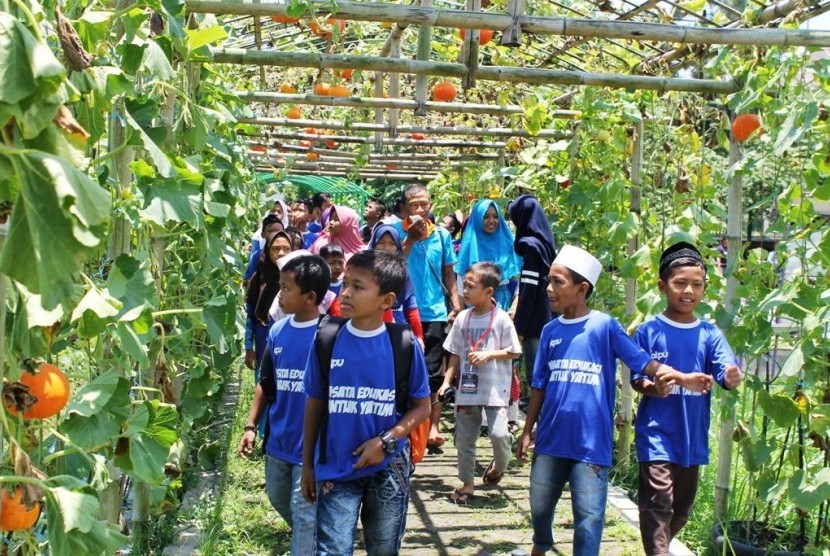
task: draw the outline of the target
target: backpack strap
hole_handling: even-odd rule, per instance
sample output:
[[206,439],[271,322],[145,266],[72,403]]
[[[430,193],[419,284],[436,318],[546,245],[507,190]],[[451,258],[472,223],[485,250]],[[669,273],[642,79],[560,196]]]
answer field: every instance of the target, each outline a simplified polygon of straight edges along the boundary
[[395,371],[395,391],[396,411],[401,414],[405,413],[409,406],[409,392],[410,372],[414,341],[414,336],[408,324],[400,323],[385,323],[392,347]]
[[326,443],[327,435],[329,388],[331,365],[331,359],[336,338],[339,332],[348,319],[326,315],[321,317],[315,339],[315,351],[320,368],[322,388],[324,395],[325,410],[322,415],[318,437],[319,443],[319,463],[326,463],[327,455]]

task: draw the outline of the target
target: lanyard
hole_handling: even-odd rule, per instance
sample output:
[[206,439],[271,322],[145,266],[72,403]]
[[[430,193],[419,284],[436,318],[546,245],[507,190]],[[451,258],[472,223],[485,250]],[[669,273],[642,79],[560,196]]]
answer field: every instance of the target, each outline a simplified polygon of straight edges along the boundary
[[[480,346],[491,332],[496,310],[495,304],[491,309],[489,322],[487,327],[474,343],[470,341],[469,337],[466,338],[471,352],[477,351]],[[469,310],[464,328],[469,330],[469,323],[473,313],[472,309]]]

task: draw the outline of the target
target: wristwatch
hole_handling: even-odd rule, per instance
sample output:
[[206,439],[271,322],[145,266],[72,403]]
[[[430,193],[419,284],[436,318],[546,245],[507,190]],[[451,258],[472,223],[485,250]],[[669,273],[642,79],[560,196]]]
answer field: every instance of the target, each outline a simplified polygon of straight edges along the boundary
[[385,431],[378,435],[382,442],[384,452],[388,455],[394,454],[397,449],[398,443],[397,439],[395,439],[389,431]]

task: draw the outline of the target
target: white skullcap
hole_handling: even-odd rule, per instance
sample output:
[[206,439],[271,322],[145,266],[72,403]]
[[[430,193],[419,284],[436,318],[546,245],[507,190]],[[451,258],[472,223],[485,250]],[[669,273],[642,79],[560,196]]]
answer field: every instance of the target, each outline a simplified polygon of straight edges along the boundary
[[586,279],[595,287],[600,274],[602,270],[602,265],[595,257],[583,249],[569,245],[565,245],[561,249],[552,264],[559,264],[577,273]]
[[313,255],[313,253],[307,250],[303,249],[299,249],[291,252],[281,257],[277,261],[277,265],[279,269],[282,269],[286,264],[292,260],[301,256],[308,255]]

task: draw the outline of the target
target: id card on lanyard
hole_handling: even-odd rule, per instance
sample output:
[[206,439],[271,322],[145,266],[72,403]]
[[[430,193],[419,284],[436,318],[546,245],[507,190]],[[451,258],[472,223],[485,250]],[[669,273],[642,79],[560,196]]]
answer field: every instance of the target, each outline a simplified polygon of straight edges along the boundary
[[[478,394],[479,370],[467,360],[461,363],[461,375],[459,383],[459,392],[466,394]],[[467,316],[464,328],[465,334],[468,344],[469,350],[468,354],[477,351],[486,340],[491,333],[496,309],[495,304],[490,311],[490,318],[487,327],[474,343],[468,335],[470,319],[473,313],[471,309]]]

